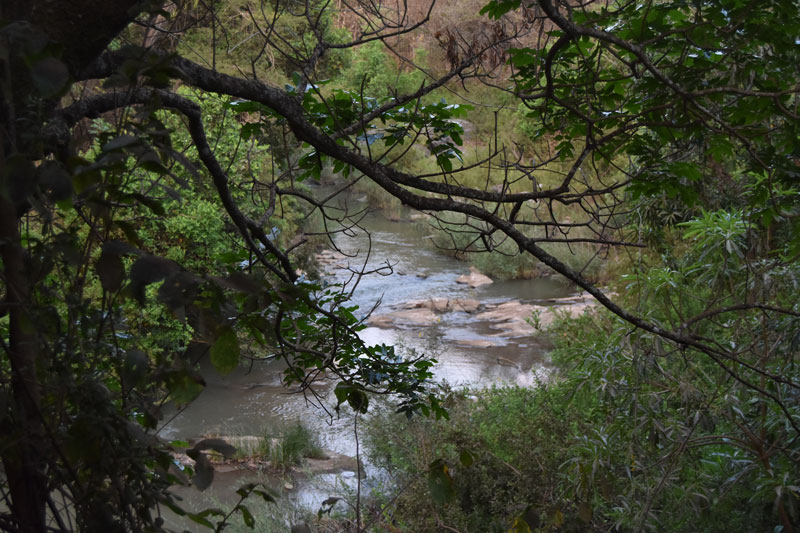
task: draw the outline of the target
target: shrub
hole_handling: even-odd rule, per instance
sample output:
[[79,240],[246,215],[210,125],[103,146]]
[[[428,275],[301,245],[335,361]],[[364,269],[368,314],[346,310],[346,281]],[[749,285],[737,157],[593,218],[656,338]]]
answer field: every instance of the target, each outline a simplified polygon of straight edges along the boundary
[[[525,516],[532,527],[554,525],[583,530],[576,520],[564,520],[573,504],[559,499],[559,467],[567,458],[565,452],[575,419],[571,406],[563,399],[563,391],[544,385],[537,389],[499,388],[479,393],[474,399],[465,394],[456,395],[450,409],[450,420],[406,419],[393,415],[386,415],[372,422],[368,434],[368,447],[372,461],[389,471],[404,490],[386,499],[392,503],[394,524],[404,531],[441,531],[444,525],[463,531],[507,531],[516,518]],[[429,467],[437,457],[443,459],[452,478],[453,500],[441,507],[435,502],[428,485]]]

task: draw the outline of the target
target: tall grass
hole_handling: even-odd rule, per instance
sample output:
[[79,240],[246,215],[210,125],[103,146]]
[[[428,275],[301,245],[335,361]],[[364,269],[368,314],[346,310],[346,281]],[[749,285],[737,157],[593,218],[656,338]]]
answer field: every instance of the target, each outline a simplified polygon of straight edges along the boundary
[[325,458],[325,455],[319,443],[317,436],[302,423],[298,422],[286,428],[277,435],[267,434],[263,442],[262,449],[258,451],[259,455],[269,460],[272,467],[278,470],[286,471],[293,467],[301,464],[305,458]]

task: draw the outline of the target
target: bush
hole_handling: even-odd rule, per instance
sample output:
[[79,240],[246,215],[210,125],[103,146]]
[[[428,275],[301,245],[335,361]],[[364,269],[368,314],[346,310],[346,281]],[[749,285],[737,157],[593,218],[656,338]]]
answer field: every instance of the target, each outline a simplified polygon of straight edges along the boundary
[[[565,453],[576,415],[567,401],[553,401],[563,396],[563,391],[543,385],[539,389],[500,388],[482,392],[473,398],[465,394],[455,396],[450,412],[450,420],[406,419],[391,414],[372,421],[368,434],[368,447],[371,459],[394,475],[398,486],[406,488],[386,500],[392,502],[394,525],[404,531],[440,531],[443,524],[461,531],[507,531],[515,519],[522,517],[533,527],[561,526],[575,530],[585,530],[577,521],[564,518],[574,506],[558,498],[559,467],[567,458]],[[438,458],[443,459],[452,478],[453,500],[443,506],[437,505],[429,487],[429,466]]]

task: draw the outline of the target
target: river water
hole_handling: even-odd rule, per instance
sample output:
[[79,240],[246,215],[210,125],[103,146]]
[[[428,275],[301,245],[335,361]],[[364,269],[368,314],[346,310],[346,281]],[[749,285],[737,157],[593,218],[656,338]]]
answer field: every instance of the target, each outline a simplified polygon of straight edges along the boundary
[[[353,295],[353,302],[365,311],[381,301],[377,315],[409,301],[431,298],[471,298],[487,304],[513,300],[542,305],[553,299],[568,296],[574,292],[570,287],[554,279],[500,281],[474,289],[456,282],[457,277],[468,272],[468,264],[437,251],[430,243],[430,228],[423,222],[411,220],[411,213],[404,212],[390,220],[381,212],[372,212],[359,224],[368,230],[355,230],[354,234],[337,236],[335,242],[344,254],[331,265],[325,278],[328,282],[344,282],[351,278],[350,269],[373,270],[388,264],[392,266],[390,275],[373,274],[361,277]],[[319,434],[323,447],[351,456],[356,455],[352,416],[333,417],[298,394],[289,393],[280,383],[283,362],[258,362],[247,368],[241,368],[226,376],[219,376],[206,361],[202,369],[207,385],[203,393],[182,411],[172,414],[160,433],[162,438],[187,440],[209,434],[273,436],[276,430],[299,420]],[[489,323],[478,321],[471,315],[460,311],[442,314],[439,323],[426,327],[385,329],[369,327],[360,334],[369,343],[399,344],[436,357],[435,379],[452,385],[482,388],[500,384],[533,385],[536,374],[547,373],[543,358],[548,347],[538,337],[504,338]],[[294,493],[295,501],[313,507],[326,497],[325,491],[307,488]],[[322,386],[319,391],[328,407],[335,403],[329,387]],[[484,347],[465,346],[466,341],[483,341]],[[336,484],[339,480],[328,477],[323,480]]]

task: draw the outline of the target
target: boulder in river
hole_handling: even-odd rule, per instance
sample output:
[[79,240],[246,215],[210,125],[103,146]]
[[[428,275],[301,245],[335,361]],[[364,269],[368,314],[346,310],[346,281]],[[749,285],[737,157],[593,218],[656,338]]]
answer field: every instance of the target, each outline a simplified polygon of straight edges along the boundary
[[329,450],[325,450],[325,459],[306,458],[304,464],[293,469],[300,473],[306,473],[310,475],[349,472],[360,472],[362,479],[366,476],[364,466],[360,465],[356,458],[348,456]]
[[477,300],[460,298],[451,299],[443,298],[430,298],[428,299],[409,301],[402,305],[402,309],[384,314],[371,316],[367,321],[368,325],[384,328],[390,328],[396,326],[430,326],[441,322],[440,314],[452,312],[476,313],[482,306]]
[[491,328],[499,331],[498,336],[509,337],[521,337],[533,335],[536,331],[534,327],[529,324],[527,320],[535,311],[539,311],[546,308],[529,304],[525,304],[515,300],[494,305],[487,305],[486,310],[476,315],[475,319],[492,323]]
[[[383,328],[432,326],[440,323],[444,314],[454,312],[464,312],[472,315],[471,320],[488,323],[490,328],[497,332],[493,336],[509,338],[527,337],[536,334],[537,330],[547,329],[558,316],[579,316],[588,309],[596,306],[596,302],[588,295],[578,295],[567,298],[549,300],[556,305],[547,306],[524,303],[514,300],[496,304],[483,304],[476,299],[456,298],[432,298],[410,301],[403,304],[399,310],[384,314],[371,316],[367,322],[371,326]],[[483,340],[476,344],[469,340],[456,342],[462,345],[476,347],[488,347]]]
[[368,324],[376,327],[389,328],[400,325],[403,326],[429,326],[437,323],[440,319],[434,311],[428,308],[411,308],[380,315],[372,315],[367,321]]
[[315,260],[318,264],[325,265],[333,265],[341,261],[346,259],[346,256],[340,252],[326,249],[320,252],[314,256]]
[[429,309],[435,312],[440,313],[459,311],[469,313],[473,313],[479,310],[481,306],[480,302],[474,299],[458,298],[451,299],[447,298],[430,298],[421,300],[415,300],[407,302],[402,306],[406,309],[415,309],[420,308]]
[[487,276],[483,274],[479,271],[475,267],[471,266],[469,275],[463,275],[457,278],[455,282],[469,285],[471,288],[475,288],[484,285],[493,283],[493,281]]
[[473,348],[489,348],[497,345],[497,343],[491,341],[480,339],[459,339],[452,342],[455,344],[461,346]]

